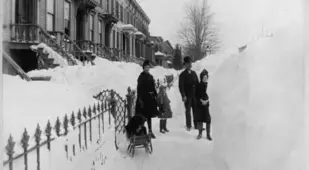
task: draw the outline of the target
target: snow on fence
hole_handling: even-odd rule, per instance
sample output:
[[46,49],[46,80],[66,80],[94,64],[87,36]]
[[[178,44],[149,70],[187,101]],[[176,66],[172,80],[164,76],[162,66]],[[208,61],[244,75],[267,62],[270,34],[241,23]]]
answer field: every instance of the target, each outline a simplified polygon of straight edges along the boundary
[[[70,116],[65,115],[62,122],[58,116],[54,126],[48,121],[43,132],[39,124],[38,124],[34,134],[31,138],[27,129],[25,129],[20,140],[21,152],[16,149],[16,143],[10,135],[9,139],[5,148],[7,156],[7,160],[3,162],[4,168],[9,170],[48,169],[54,170],[61,169],[68,169],[68,167],[72,166],[73,161],[78,161],[80,156],[85,156],[87,151],[92,152],[94,147],[101,147],[108,139],[104,139],[103,136],[106,137],[106,128],[115,127],[115,146],[118,150],[117,139],[118,139],[116,134],[123,134],[125,125],[132,112],[133,106],[132,108],[135,93],[128,88],[128,93],[125,100],[119,94],[112,90],[104,90],[94,97],[99,101],[88,108],[86,107],[80,110],[75,115],[74,111]],[[34,138],[34,142],[29,139]],[[16,151],[22,153],[15,154]],[[105,158],[100,155],[100,159]]]
[[[76,115],[73,111],[70,117],[66,114],[64,117],[62,123],[59,117],[57,119],[53,127],[49,119],[43,132],[39,124],[38,124],[34,134],[31,138],[27,129],[25,129],[20,140],[21,150],[16,149],[16,143],[10,135],[9,139],[5,148],[7,156],[7,160],[3,162],[4,169],[9,170],[48,169],[52,170],[67,169],[74,164],[73,161],[81,161],[80,157],[87,154],[86,152],[93,152],[104,145],[107,139],[104,140],[103,136],[106,136],[106,128],[110,128],[114,125],[114,143],[117,151],[121,137],[125,134],[124,127],[128,121],[134,114],[134,106],[136,98],[135,90],[133,90],[129,87],[125,100],[119,94],[112,90],[104,90],[97,95],[93,96],[98,102],[87,108],[80,109]],[[171,87],[175,80],[173,75],[167,75],[161,82],[158,78],[155,86],[159,87],[162,83],[166,83],[169,88]],[[106,158],[100,153],[101,164],[104,164]],[[91,164],[95,164],[96,160],[92,160]],[[15,154],[16,151],[22,153]],[[35,141],[31,141],[32,137]]]

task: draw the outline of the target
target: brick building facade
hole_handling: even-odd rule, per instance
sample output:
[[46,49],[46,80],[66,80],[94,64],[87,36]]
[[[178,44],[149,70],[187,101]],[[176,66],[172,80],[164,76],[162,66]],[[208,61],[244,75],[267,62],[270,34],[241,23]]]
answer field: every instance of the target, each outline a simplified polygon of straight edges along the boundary
[[[83,51],[79,53],[90,51],[99,55],[106,51],[111,52],[119,58],[145,58],[146,54],[147,42],[146,37],[149,36],[149,29],[150,19],[135,0],[4,0],[5,12],[3,39],[4,49],[24,70],[28,71],[36,68],[36,54],[28,48],[31,45],[38,44],[43,40],[53,38],[52,42],[56,42],[55,48],[61,48],[67,41],[73,48],[64,48],[66,53],[77,54],[75,49]],[[8,66],[4,66],[4,72],[8,74],[12,72]]]

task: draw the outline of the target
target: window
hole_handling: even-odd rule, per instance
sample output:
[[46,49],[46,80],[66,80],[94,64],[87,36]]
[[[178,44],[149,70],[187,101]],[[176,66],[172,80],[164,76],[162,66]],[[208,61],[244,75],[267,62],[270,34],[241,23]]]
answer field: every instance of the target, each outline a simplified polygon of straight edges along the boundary
[[102,44],[103,44],[103,36],[102,32],[103,24],[102,20],[99,20],[98,30],[99,36],[99,43]]
[[65,1],[64,4],[64,22],[65,34],[69,35],[70,37],[70,15],[71,11],[70,6],[71,8],[70,3],[71,2]]
[[117,32],[117,44],[116,48],[119,49],[120,46],[119,41],[119,32]]
[[124,7],[120,6],[120,19],[123,23],[123,8]]
[[116,16],[119,20],[120,17],[119,16],[119,4],[117,0],[116,3]]
[[106,6],[107,8],[106,9],[108,13],[110,13],[110,9],[109,4],[110,6],[109,0],[106,0]]
[[116,46],[115,32],[115,30],[113,30],[113,48],[117,47]]
[[111,12],[114,16],[115,15],[114,4],[114,0],[111,0]]
[[89,32],[90,30],[89,35],[89,39],[90,41],[94,41],[94,15],[90,15],[89,24]]
[[47,3],[47,11],[46,26],[47,31],[54,31],[55,15],[55,0],[48,0]]

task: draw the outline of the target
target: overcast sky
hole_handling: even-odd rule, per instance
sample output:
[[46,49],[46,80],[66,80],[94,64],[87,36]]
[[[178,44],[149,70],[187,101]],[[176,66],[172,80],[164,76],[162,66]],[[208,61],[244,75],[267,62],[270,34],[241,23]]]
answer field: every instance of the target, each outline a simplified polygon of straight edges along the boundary
[[[279,28],[292,20],[301,19],[300,10],[301,12],[301,0],[208,0],[208,3],[215,14],[216,25],[220,30],[220,36],[224,44],[228,48],[234,48],[249,42],[258,37],[262,33],[262,29],[265,32],[274,32]],[[184,7],[188,2],[197,0],[137,0],[151,20],[150,29],[150,34],[157,36],[161,36],[166,40],[170,40],[173,45],[179,41],[177,37],[177,30],[179,29],[180,23],[185,16],[184,11]]]

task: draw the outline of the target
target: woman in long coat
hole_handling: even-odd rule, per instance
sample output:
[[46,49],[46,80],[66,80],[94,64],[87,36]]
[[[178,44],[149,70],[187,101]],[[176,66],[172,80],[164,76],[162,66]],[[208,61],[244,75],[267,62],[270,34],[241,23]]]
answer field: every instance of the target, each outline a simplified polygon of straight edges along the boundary
[[195,118],[198,123],[198,128],[199,132],[197,138],[197,139],[201,139],[202,135],[203,127],[203,123],[206,123],[206,128],[207,138],[208,140],[212,140],[211,136],[210,135],[210,131],[211,117],[209,111],[209,98],[207,93],[208,79],[208,74],[207,70],[204,69],[201,73],[200,76],[200,81],[196,89],[196,93],[197,109],[196,117]]
[[159,112],[158,113],[157,96],[157,92],[155,88],[155,81],[153,77],[149,72],[150,68],[150,62],[146,59],[143,64],[143,72],[139,75],[138,79],[137,92],[136,109],[135,110],[137,115],[141,115],[144,116],[147,121],[149,134],[150,134],[152,138],[156,138],[152,131],[152,118],[157,117]]

